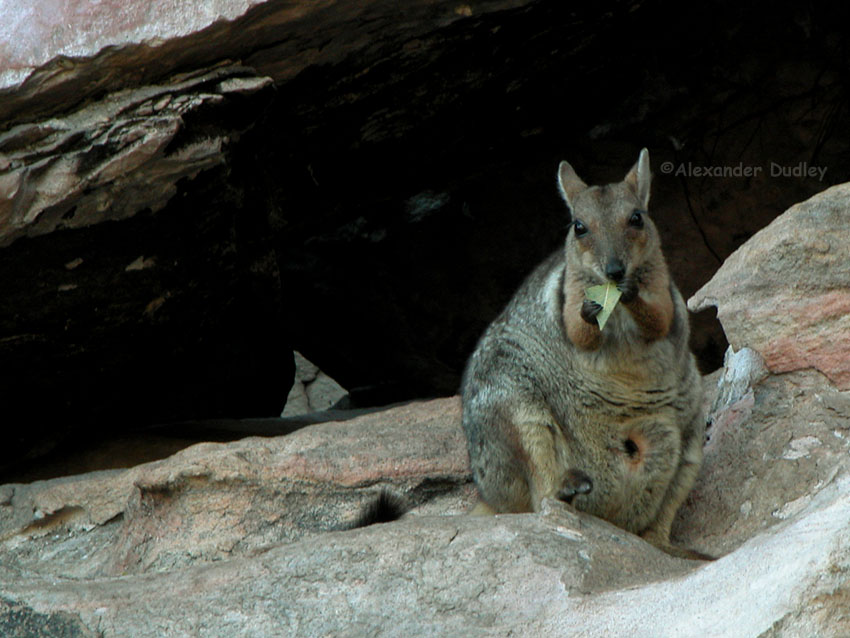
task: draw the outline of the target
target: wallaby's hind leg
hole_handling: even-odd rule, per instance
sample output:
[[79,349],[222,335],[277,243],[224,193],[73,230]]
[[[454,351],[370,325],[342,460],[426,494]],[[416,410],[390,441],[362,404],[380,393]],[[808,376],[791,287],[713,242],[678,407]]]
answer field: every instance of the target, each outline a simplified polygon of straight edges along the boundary
[[[591,479],[582,471],[573,469],[566,472],[554,497],[567,503],[571,504],[575,497],[582,494],[587,494],[592,490],[593,484]],[[550,489],[540,486],[525,490],[529,497],[516,495],[518,490],[514,490],[512,494],[514,498],[501,501],[503,505],[507,503],[512,503],[514,507],[504,507],[500,511],[528,511],[532,509],[539,509],[541,500],[549,495]],[[497,510],[481,499],[468,513],[472,516],[485,516],[497,514]],[[532,496],[535,492],[542,495],[535,503]]]
[[674,555],[687,558],[710,559],[712,558],[691,550],[673,547],[670,541],[670,536],[673,519],[693,486],[702,461],[703,451],[703,442],[701,436],[692,436],[683,452],[680,464],[670,483],[655,519],[641,535],[644,539],[663,550]]
[[[485,513],[485,506],[496,512],[521,512],[538,511],[543,498],[559,498],[570,503],[575,496],[591,491],[592,483],[587,475],[579,471],[568,472],[566,460],[566,441],[562,432],[545,411],[522,409],[518,410],[500,410],[491,412],[491,418],[483,423],[465,423],[465,428],[471,434],[469,452],[474,477],[484,504],[474,509],[472,513]],[[487,424],[487,429],[482,431],[482,424]]]
[[508,411],[499,407],[476,401],[474,397],[465,408],[463,416],[463,425],[467,438],[471,470],[482,502],[472,510],[471,514],[489,514],[509,512],[528,512],[532,507],[528,487],[526,461],[522,446]]
[[515,424],[524,452],[528,459],[527,468],[530,499],[533,510],[539,511],[543,498],[555,498],[571,503],[576,496],[590,492],[592,488],[592,481],[583,471],[569,468],[567,457],[567,443],[563,433],[553,420],[545,417],[522,422]]

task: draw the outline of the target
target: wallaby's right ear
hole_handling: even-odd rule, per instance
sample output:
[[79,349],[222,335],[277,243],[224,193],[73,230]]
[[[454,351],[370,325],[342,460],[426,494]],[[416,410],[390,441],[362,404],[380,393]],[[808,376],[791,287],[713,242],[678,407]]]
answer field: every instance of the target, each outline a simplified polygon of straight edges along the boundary
[[638,160],[626,176],[625,181],[635,194],[640,202],[642,207],[646,210],[650,197],[650,189],[651,175],[649,165],[649,157],[648,150],[644,147],[640,152]]
[[586,189],[587,185],[580,179],[571,165],[567,161],[562,161],[559,166],[558,173],[558,182],[559,190],[570,211],[571,216],[573,209],[572,201],[578,193]]

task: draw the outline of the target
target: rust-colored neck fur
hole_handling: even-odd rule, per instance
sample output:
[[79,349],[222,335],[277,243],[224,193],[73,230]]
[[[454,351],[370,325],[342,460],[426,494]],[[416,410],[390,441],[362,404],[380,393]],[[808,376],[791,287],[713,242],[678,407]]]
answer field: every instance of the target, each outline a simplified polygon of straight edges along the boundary
[[[649,343],[666,337],[670,329],[674,313],[674,304],[671,292],[670,277],[664,258],[659,254],[652,262],[646,263],[635,273],[639,294],[631,301],[623,304],[630,313],[638,326],[644,339]],[[568,338],[577,347],[583,350],[597,350],[601,344],[601,332],[596,323],[589,323],[583,320],[580,313],[586,290],[589,284],[581,277],[570,273],[568,268],[564,283],[564,298],[563,319]]]

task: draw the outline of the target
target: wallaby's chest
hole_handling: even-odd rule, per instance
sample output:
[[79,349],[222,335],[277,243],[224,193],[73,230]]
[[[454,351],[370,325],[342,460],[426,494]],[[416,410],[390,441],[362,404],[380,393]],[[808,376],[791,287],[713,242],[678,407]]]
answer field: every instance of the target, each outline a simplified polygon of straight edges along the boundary
[[[556,347],[563,362],[558,375],[541,380],[547,387],[547,401],[555,414],[566,423],[581,421],[607,421],[616,427],[617,422],[651,414],[675,420],[682,393],[681,388],[683,373],[678,367],[674,344],[664,341],[647,344],[627,339],[612,330],[614,336],[606,341],[598,351],[584,352],[573,347],[564,339]],[[608,328],[621,329],[610,324]]]

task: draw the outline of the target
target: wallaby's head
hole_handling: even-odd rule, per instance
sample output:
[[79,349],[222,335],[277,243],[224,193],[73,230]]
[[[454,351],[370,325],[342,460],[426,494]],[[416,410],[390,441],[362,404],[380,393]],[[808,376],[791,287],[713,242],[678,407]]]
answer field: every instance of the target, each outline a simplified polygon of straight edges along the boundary
[[661,258],[659,234],[647,213],[650,191],[649,153],[643,148],[637,161],[621,183],[588,187],[578,176],[570,164],[565,161],[560,162],[558,173],[559,188],[569,210],[571,223],[566,242],[567,261],[574,273],[579,274],[589,282],[620,281],[627,277],[640,276],[643,270],[651,269]]

